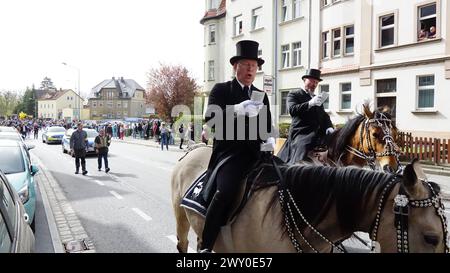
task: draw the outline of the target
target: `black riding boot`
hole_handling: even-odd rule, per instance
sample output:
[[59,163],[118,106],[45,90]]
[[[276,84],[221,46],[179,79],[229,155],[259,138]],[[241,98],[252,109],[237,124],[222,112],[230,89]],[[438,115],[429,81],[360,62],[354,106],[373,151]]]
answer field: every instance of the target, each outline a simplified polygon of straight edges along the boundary
[[214,246],[217,237],[220,231],[221,226],[225,225],[229,211],[227,211],[228,204],[229,200],[222,200],[221,194],[218,190],[214,195],[214,196],[208,209],[206,216],[204,228],[202,235],[202,245],[200,249],[204,252],[211,252]]

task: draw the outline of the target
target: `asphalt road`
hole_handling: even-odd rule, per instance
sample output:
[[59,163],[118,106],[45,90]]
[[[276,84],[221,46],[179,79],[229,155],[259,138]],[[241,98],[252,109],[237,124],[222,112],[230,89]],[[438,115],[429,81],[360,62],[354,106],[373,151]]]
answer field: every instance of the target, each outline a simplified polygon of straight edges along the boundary
[[[64,193],[96,248],[96,252],[157,252],[164,253],[177,252],[175,240],[175,222],[172,211],[170,193],[170,177],[173,166],[183,154],[173,145],[170,151],[162,151],[156,148],[115,142],[111,145],[109,160],[111,170],[107,175],[104,171],[98,172],[97,167],[97,160],[96,156],[87,158],[87,164],[88,176],[74,175],[75,166],[73,158],[66,154],[62,154],[61,145],[48,145],[36,141],[36,147],[32,151],[46,166],[53,176],[59,183]],[[191,233],[190,238],[192,250],[196,248],[196,237]]]

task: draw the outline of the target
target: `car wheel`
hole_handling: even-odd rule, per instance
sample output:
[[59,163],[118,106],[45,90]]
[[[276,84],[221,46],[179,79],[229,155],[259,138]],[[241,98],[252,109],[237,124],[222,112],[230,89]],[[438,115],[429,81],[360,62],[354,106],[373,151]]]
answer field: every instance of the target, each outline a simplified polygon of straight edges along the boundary
[[62,151],[64,154],[68,152],[64,149],[64,146],[62,146]]

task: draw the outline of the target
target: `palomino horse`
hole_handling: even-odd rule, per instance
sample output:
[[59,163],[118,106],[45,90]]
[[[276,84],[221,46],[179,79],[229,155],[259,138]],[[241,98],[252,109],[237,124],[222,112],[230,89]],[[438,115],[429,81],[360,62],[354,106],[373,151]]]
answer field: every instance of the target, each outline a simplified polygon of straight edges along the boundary
[[371,111],[367,102],[363,106],[363,113],[349,120],[342,128],[338,128],[328,139],[328,153],[323,153],[311,152],[310,156],[316,164],[320,165],[325,164],[337,166],[345,166],[354,165],[362,167],[368,165],[373,169],[389,170],[391,172],[396,171],[399,166],[399,160],[400,150],[395,142],[397,135],[397,129],[391,120],[391,116],[387,109]]
[[[403,176],[351,167],[337,168],[322,166],[304,166],[296,164],[291,166],[282,166],[280,173],[284,176],[283,183],[268,185],[253,192],[240,212],[228,225],[223,227],[215,244],[214,252],[329,252],[342,241],[349,237],[356,231],[368,232],[374,242],[378,242],[380,252],[448,252],[447,240],[447,229],[444,209],[439,196],[439,187],[433,183],[426,182],[419,164],[415,162],[405,167]],[[191,226],[200,239],[204,223],[204,218],[192,211],[180,206],[181,199],[193,180],[206,169],[211,153],[211,148],[203,147],[190,152],[175,166],[172,176],[172,201],[176,219],[176,229],[178,241],[177,248],[180,252],[187,252],[188,246],[187,236]]]

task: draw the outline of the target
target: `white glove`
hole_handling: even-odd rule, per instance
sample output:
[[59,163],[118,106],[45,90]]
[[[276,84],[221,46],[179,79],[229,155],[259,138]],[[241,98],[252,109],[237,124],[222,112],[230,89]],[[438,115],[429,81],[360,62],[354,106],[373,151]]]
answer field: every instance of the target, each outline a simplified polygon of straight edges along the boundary
[[247,100],[235,105],[234,106],[234,111],[239,115],[246,115],[250,117],[254,117],[257,116],[263,105],[263,104],[264,103],[250,100]]
[[322,95],[320,94],[315,96],[308,102],[309,108],[310,108],[314,106],[320,106],[322,105],[324,101],[323,102]]
[[335,131],[334,128],[330,127],[327,129],[326,130],[326,135],[327,135],[331,134]]
[[273,137],[269,137],[264,144],[261,144],[261,149],[259,150],[264,151],[274,151],[275,147],[275,138]]

